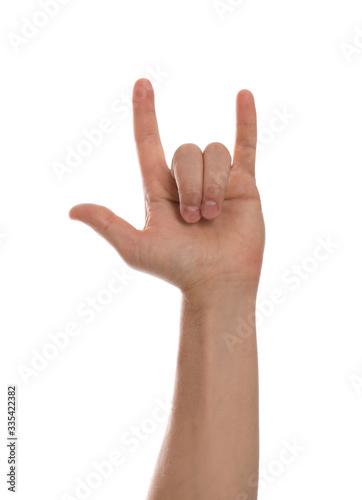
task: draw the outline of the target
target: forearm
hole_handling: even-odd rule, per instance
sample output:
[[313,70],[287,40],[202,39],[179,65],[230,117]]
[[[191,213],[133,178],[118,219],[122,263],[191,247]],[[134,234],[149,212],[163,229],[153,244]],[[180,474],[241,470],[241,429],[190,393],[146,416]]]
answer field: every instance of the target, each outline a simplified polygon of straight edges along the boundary
[[[254,321],[255,293],[233,284],[217,286],[199,292],[183,293],[180,339],[175,390],[172,413],[157,465],[148,500],[256,500],[259,452],[258,425],[258,384],[257,347]],[[232,348],[234,338],[236,342]]]

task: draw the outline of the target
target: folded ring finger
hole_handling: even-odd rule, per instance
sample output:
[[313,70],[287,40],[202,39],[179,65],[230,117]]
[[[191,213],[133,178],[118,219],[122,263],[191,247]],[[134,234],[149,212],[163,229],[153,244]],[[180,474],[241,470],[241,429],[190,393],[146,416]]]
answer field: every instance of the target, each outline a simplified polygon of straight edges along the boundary
[[228,150],[223,144],[214,142],[208,145],[203,154],[204,169],[203,190],[203,195],[201,211],[203,217],[210,220],[216,218],[221,213],[225,195],[231,169],[231,156]]

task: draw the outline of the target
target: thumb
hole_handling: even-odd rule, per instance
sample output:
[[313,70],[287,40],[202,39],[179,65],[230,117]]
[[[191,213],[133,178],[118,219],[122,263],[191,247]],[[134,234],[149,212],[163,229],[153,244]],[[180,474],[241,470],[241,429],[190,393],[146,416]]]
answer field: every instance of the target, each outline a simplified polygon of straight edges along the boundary
[[138,230],[107,208],[99,205],[91,204],[81,204],[73,207],[69,213],[69,217],[74,220],[78,220],[88,225],[109,242],[118,252],[126,263],[132,267],[137,268],[140,264],[140,234]]

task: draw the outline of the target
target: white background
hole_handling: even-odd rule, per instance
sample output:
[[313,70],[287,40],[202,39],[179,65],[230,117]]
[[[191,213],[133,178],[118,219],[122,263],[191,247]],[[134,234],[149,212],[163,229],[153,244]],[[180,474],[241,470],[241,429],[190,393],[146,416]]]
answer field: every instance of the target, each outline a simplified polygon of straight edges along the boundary
[[[114,112],[115,103],[128,102],[135,80],[148,76],[154,84],[160,130],[168,161],[181,143],[194,142],[202,148],[216,140],[233,149],[236,93],[243,88],[251,89],[256,99],[260,140],[257,158],[257,177],[268,234],[259,297],[260,325],[258,329],[260,375],[261,497],[266,500],[361,499],[362,402],[361,267],[361,114],[362,14],[360,0],[320,1],[260,0],[222,1],[229,9],[222,15],[211,0],[137,0],[69,0],[48,22],[37,0],[1,1],[1,157],[0,208],[1,344],[1,497],[13,498],[6,490],[6,386],[12,383],[18,384],[18,499],[75,500],[79,481],[96,480],[93,462],[100,463],[116,450],[124,454],[124,462],[83,498],[144,500],[166,425],[153,419],[159,399],[167,403],[172,394],[178,340],[180,297],[178,290],[160,280],[128,269],[111,247],[87,227],[68,219],[68,210],[77,203],[90,202],[106,205],[137,227],[143,228],[144,208],[129,106],[125,104],[121,115]],[[103,119],[110,119],[114,129],[81,163],[58,179],[53,162],[65,163],[67,147],[76,148],[84,138],[83,131],[95,129]],[[78,312],[86,298],[102,293],[112,278],[112,269],[128,276],[125,287],[88,323]],[[29,377],[20,374],[50,342],[49,334],[62,332],[69,322],[76,322],[80,333]],[[286,444],[294,441],[300,449],[292,463],[283,465],[278,459]],[[46,24],[28,39],[13,41],[33,18]],[[335,247],[322,261],[312,260],[321,238],[332,241]],[[145,430],[132,446],[120,440],[141,425]],[[282,290],[284,303],[272,306],[268,301],[274,288]],[[288,283],[297,265],[304,267],[302,278]],[[285,121],[273,119],[282,112]]]

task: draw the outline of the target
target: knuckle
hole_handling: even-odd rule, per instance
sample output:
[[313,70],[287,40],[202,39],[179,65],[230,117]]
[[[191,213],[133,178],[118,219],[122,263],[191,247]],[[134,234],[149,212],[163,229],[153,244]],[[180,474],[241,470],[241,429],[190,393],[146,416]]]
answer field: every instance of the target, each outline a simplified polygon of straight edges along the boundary
[[209,182],[205,185],[204,189],[204,193],[206,198],[220,198],[223,192],[224,192],[224,188],[223,185],[219,184],[219,183],[215,181],[213,182]]
[[230,153],[226,147],[226,146],[219,142],[214,142],[207,145],[204,151],[204,153],[216,155],[220,156],[222,155],[227,156],[230,160],[231,162],[231,157]]
[[250,139],[239,140],[237,144],[237,147],[240,152],[247,151],[254,151],[256,148],[256,141],[250,138]]
[[201,153],[202,155],[201,149],[196,145],[191,143],[187,143],[178,147],[174,154],[173,158],[176,162],[180,157],[184,156],[189,158],[192,157],[198,157]]
[[109,235],[112,230],[114,224],[117,218],[116,214],[110,211],[107,214],[107,215],[104,222],[103,231],[105,235]]
[[150,145],[156,145],[160,142],[160,138],[158,134],[148,134],[146,135],[145,135],[138,137],[136,143],[138,144],[136,145],[141,145],[145,144]]
[[227,186],[229,178],[230,172],[230,170],[226,171],[220,171],[215,174],[215,181],[216,183],[224,188]]
[[200,206],[201,204],[202,198],[202,194],[200,189],[194,188],[187,188],[187,189],[180,192],[180,201],[182,205],[196,206]]

